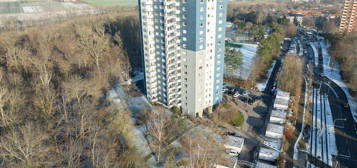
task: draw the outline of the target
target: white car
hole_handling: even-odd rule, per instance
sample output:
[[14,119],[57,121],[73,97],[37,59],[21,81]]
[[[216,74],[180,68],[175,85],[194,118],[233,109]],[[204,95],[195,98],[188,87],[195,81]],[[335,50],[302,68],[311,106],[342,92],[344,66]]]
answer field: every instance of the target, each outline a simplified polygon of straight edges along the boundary
[[239,92],[237,92],[232,96],[235,98],[239,97],[240,96]]

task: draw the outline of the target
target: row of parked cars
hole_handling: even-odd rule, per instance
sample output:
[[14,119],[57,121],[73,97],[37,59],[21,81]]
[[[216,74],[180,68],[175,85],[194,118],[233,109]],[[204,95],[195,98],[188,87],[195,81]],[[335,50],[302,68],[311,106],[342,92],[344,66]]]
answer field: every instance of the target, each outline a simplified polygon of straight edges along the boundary
[[237,87],[229,86],[225,85],[223,88],[222,92],[233,97],[234,98],[238,99],[244,102],[246,102],[250,104],[252,104],[259,99],[261,98],[253,94],[247,90],[242,89]]

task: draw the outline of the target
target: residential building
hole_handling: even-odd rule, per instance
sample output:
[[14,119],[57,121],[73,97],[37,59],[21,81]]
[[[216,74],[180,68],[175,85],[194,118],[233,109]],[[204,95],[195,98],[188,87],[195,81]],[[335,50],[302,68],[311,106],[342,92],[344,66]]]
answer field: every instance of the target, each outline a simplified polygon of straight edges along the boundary
[[285,17],[291,22],[289,23],[293,23],[297,22],[300,26],[302,24],[303,20],[303,19],[305,15],[301,14],[298,14],[290,13]]
[[340,25],[339,30],[341,33],[346,32],[352,32],[357,31],[357,0],[345,0],[344,5],[343,13],[342,13]]
[[224,51],[226,19],[227,0],[139,0],[142,39],[145,74],[146,95],[149,101],[156,102],[168,107],[181,107],[182,111],[192,116],[202,116],[203,111],[212,112],[212,106],[219,103],[222,99],[223,72],[224,66]]

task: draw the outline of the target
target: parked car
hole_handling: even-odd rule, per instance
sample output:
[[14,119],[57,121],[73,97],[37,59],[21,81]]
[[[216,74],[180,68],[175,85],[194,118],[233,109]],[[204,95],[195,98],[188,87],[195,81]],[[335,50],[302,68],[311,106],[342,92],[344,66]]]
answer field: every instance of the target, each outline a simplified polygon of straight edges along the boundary
[[240,93],[239,92],[235,92],[233,96],[234,98],[238,98],[240,95]]
[[229,90],[227,88],[223,88],[222,91],[223,93],[227,93]]
[[349,108],[349,104],[348,103],[344,103],[344,109],[348,109]]
[[244,96],[248,96],[249,94],[249,92],[245,90],[242,92],[243,97]]

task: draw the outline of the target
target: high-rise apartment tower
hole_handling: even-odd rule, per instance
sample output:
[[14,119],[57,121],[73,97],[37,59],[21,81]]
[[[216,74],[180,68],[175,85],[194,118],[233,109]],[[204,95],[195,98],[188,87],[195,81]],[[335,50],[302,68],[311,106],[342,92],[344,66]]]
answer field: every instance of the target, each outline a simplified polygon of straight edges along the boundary
[[222,89],[224,64],[225,36],[226,18],[227,0],[139,0],[139,4],[143,50],[145,73],[146,92],[147,98],[151,101],[160,103],[168,107],[176,106],[182,108],[182,111],[192,116],[201,116],[206,109],[209,113],[212,109],[212,106],[218,103],[222,100]]
[[357,31],[357,0],[345,0],[344,7],[341,19],[339,30],[341,33],[346,32],[352,32]]

